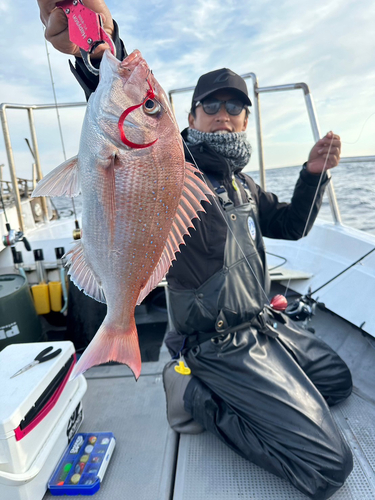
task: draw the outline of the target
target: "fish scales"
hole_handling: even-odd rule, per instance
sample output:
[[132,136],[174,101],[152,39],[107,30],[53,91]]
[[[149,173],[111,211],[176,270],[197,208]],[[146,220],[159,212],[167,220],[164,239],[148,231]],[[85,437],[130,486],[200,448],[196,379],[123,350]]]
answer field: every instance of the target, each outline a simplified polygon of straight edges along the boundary
[[[112,284],[116,283],[118,287],[123,285],[123,280],[127,280],[127,286],[136,291],[136,281],[147,281],[159,259],[172,223],[171,213],[177,210],[178,200],[176,196],[172,196],[176,175],[165,168],[156,180],[145,174],[150,168],[147,163],[141,162],[133,165],[131,169],[126,170],[119,168],[115,170],[115,209],[113,215],[106,214],[105,208],[106,204],[105,194],[102,200],[94,200],[90,194],[94,189],[95,185],[103,183],[103,192],[107,193],[111,190],[102,179],[103,173],[99,171],[100,175],[90,177],[88,171],[83,182],[87,187],[82,185],[83,201],[83,215],[82,220],[83,242],[89,241],[90,245],[85,246],[85,253],[88,264],[102,277],[103,286],[107,289],[117,293]],[[106,221],[109,215],[115,222],[111,228]],[[111,240],[111,247],[107,245]],[[98,224],[101,219],[103,223]],[[181,180],[177,179],[180,185]]]
[[139,51],[134,51],[121,63],[106,50],[100,68],[100,84],[89,100],[82,131],[78,155],[62,164],[44,178],[35,189],[33,196],[76,196],[82,192],[82,239],[66,256],[68,272],[73,282],[88,295],[107,304],[107,314],[94,338],[78,362],[74,374],[78,375],[92,366],[112,361],[128,364],[137,379],[142,368],[134,315],[135,308],[165,275],[180,245],[198,211],[204,211],[200,201],[209,201],[206,195],[212,193],[198,176],[195,167],[185,163],[183,147],[177,124],[165,93],[151,72]]

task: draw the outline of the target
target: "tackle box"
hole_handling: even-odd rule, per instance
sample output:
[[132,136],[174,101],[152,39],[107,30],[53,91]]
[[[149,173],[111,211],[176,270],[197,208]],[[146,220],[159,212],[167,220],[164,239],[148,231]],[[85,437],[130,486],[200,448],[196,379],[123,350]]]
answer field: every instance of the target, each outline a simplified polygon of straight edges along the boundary
[[[37,500],[42,498],[47,487],[48,479],[67,445],[75,434],[83,418],[81,400],[88,386],[83,374],[72,380],[69,379],[76,361],[74,346],[71,342],[65,342],[52,342],[17,344],[8,345],[0,353],[0,498],[8,500]],[[51,345],[54,350],[61,349],[60,354],[54,358],[35,366],[15,377],[11,378],[17,371],[33,361],[40,352]]]
[[81,433],[76,435],[70,444],[56,468],[49,482],[48,487],[52,495],[56,496],[65,495],[92,495],[98,491],[107,468],[115,446],[115,439],[113,433],[108,432]]

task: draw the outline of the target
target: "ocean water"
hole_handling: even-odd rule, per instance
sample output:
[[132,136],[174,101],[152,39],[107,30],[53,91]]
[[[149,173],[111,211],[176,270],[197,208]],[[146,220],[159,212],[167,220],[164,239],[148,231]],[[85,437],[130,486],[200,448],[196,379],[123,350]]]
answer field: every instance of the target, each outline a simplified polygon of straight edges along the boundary
[[[342,164],[331,170],[333,186],[335,191],[343,224],[349,226],[374,234],[375,234],[375,162],[364,163],[353,163]],[[282,168],[271,169],[266,171],[266,188],[277,195],[280,201],[290,201],[293,193],[294,186],[299,174],[300,167],[286,167]],[[333,221],[328,200],[328,196],[325,194],[319,215],[319,219],[331,222]],[[258,172],[246,172],[259,184],[259,176]]]
[[[342,164],[331,170],[333,184],[338,202],[343,224],[371,233],[375,235],[375,162],[369,163],[352,163]],[[266,188],[277,195],[280,201],[290,201],[301,167],[286,167],[266,170]],[[62,197],[52,199],[62,217],[70,216],[72,212],[72,204],[69,198]],[[325,197],[318,217],[322,220],[333,222],[327,194]],[[247,172],[258,184],[260,179],[258,172]],[[80,197],[75,199],[76,210],[79,215],[81,206]]]

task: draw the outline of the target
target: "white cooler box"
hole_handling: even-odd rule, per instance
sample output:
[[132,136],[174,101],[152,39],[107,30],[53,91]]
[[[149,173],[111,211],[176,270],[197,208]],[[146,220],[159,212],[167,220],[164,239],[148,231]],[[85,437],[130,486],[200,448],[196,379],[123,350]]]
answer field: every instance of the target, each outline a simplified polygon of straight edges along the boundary
[[[87,388],[86,379],[81,375],[73,380],[68,380],[76,361],[74,346],[71,342],[47,342],[43,343],[12,344],[0,351],[0,499],[13,500],[38,500],[42,498],[47,487],[47,482],[66,446],[77,430],[83,418],[81,400]],[[43,349],[52,345],[54,350],[61,348],[62,352],[53,359],[35,366],[13,378],[9,378],[16,372],[32,361]]]

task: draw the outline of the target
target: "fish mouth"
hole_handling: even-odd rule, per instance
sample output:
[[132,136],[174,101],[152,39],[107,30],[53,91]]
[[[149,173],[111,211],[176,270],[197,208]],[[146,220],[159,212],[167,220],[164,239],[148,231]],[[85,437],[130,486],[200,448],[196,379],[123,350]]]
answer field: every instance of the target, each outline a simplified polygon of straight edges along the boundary
[[146,62],[143,58],[140,51],[136,49],[122,61],[120,63],[118,67],[118,71],[119,75],[123,78],[128,79],[137,66],[141,64],[145,66],[145,70],[149,73],[150,71],[147,66]]
[[125,83],[130,78],[135,69],[140,65],[144,68],[145,74],[146,75],[150,74],[151,72],[147,64],[139,50],[135,50],[129,55],[121,61],[119,60],[107,49],[104,54],[101,66],[108,67],[111,69],[111,72],[117,73]]
[[136,49],[123,60],[120,64],[120,66],[124,66],[124,67],[131,64],[132,63],[133,63],[137,58],[139,62],[140,59],[143,59],[140,51]]
[[165,112],[169,113],[168,105],[164,101],[163,96],[159,94],[157,83],[150,68],[139,50],[136,49],[122,61],[118,65],[117,71],[121,78],[127,83],[135,69],[137,69],[140,79],[144,78],[144,81],[147,82],[149,89],[146,90],[151,90],[153,94],[153,98],[159,103]]

